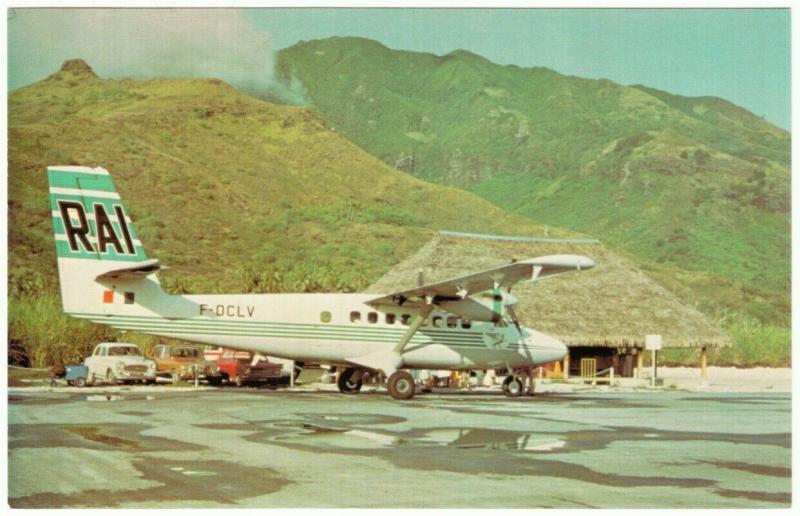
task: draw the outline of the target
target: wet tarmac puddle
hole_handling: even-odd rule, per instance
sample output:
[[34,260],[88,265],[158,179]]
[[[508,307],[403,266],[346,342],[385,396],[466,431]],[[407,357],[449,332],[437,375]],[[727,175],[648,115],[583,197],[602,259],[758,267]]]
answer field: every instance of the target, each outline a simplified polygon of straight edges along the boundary
[[180,501],[182,507],[193,507],[193,502],[213,502],[225,505],[235,505],[238,500],[268,494],[279,490],[290,483],[268,468],[247,467],[231,462],[215,460],[205,461],[183,461],[135,459],[131,463],[142,475],[144,479],[159,482],[158,486],[149,488],[125,490],[85,490],[78,493],[65,494],[48,492],[17,498],[9,498],[9,504],[13,508],[104,507],[112,507],[135,503]]
[[101,428],[89,425],[24,424],[26,425],[8,425],[9,448],[30,448],[71,447],[100,450],[114,449],[144,451],[193,451],[206,449],[205,446],[193,444],[167,438],[143,435],[142,432],[152,427],[147,425],[119,424],[103,424]]
[[[618,441],[710,441],[737,444],[767,445],[790,449],[792,435],[788,433],[759,435],[669,431],[645,427],[609,427],[604,429],[558,432],[527,432],[481,428],[419,428],[403,431],[375,430],[373,425],[399,423],[404,419],[390,416],[317,414],[297,414],[304,419],[263,422],[260,431],[244,436],[246,440],[317,453],[355,455],[383,458],[398,467],[420,471],[443,471],[472,474],[547,476],[617,487],[656,486],[691,488],[710,488],[724,496],[783,503],[789,494],[740,491],[717,488],[717,481],[705,478],[625,475],[597,471],[581,464],[546,458],[551,454],[577,453],[603,449]],[[777,476],[790,476],[790,469],[719,461],[715,467],[741,470],[760,475]]]

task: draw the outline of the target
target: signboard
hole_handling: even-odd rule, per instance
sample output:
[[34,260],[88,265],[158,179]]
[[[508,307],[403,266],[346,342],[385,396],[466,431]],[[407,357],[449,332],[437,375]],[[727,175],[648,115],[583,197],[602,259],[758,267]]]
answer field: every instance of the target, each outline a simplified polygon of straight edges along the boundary
[[650,350],[656,351],[661,350],[662,346],[662,339],[661,335],[646,335],[645,349]]

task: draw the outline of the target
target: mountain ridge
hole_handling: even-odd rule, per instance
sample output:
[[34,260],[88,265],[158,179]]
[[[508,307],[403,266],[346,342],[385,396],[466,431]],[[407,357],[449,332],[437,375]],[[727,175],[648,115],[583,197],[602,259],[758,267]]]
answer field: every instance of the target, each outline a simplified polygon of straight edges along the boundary
[[[691,272],[714,274],[722,281],[737,283],[746,293],[741,301],[725,301],[761,318],[770,316],[761,304],[766,302],[781,321],[788,321],[790,269],[789,194],[790,134],[733,103],[712,97],[684,97],[644,86],[624,86],[609,80],[571,77],[543,67],[524,68],[451,53],[443,56],[390,49],[379,43],[350,38],[332,38],[301,43],[279,51],[277,67],[280,78],[300,80],[313,104],[332,126],[366,151],[410,175],[472,191],[499,206],[548,224],[585,233],[637,255],[641,265],[657,270],[688,268]],[[698,297],[714,304],[704,287],[689,285]]]

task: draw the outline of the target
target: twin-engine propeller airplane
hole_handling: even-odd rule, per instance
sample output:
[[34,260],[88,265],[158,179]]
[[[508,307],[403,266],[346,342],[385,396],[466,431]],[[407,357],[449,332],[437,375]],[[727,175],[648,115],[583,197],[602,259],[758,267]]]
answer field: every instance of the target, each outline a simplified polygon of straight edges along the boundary
[[[474,369],[501,369],[509,371],[502,388],[509,397],[523,394],[522,372],[529,378],[534,367],[562,359],[568,349],[558,339],[520,325],[514,310],[516,300],[509,292],[517,282],[534,281],[569,271],[590,269],[595,263],[587,257],[571,255],[546,256],[512,263],[486,271],[381,296],[366,294],[294,294],[170,295],[163,290],[157,278],[158,260],[148,258],[106,169],[69,166],[48,167],[49,190],[63,307],[68,315],[124,330],[246,350],[298,361],[311,361],[345,368],[337,384],[342,393],[358,393],[365,374],[384,373],[390,395],[396,399],[410,399],[414,393],[414,379],[407,369],[469,370]],[[492,302],[485,304],[475,298],[488,291]]]

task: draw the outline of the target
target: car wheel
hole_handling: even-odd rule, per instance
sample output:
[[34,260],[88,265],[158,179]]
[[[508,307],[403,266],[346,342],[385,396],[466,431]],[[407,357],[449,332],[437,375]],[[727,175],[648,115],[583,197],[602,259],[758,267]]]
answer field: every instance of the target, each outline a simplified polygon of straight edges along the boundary
[[232,380],[232,384],[233,382],[236,387],[242,387],[244,383],[243,379],[242,379],[241,375],[236,375]]
[[180,381],[180,375],[178,371],[173,369],[171,372],[171,376],[172,384],[175,385],[179,383]]
[[85,387],[86,385],[86,379],[82,377],[78,377],[72,382],[74,386],[79,387]]
[[208,379],[208,381],[209,385],[216,386],[220,386],[222,383],[222,377],[220,376],[218,377],[213,377]]
[[106,374],[106,378],[107,382],[111,385],[117,385],[118,381],[118,380],[114,373],[111,369],[108,369]]

